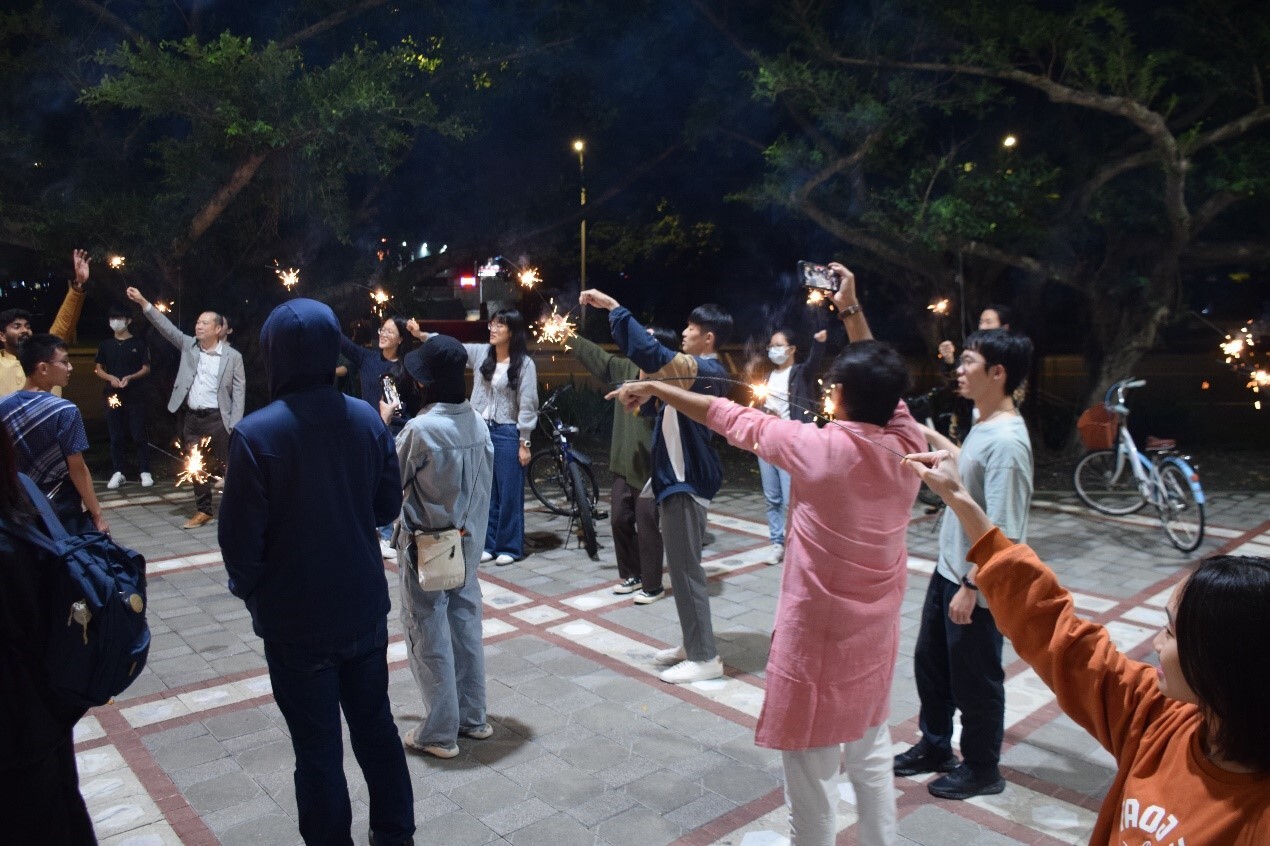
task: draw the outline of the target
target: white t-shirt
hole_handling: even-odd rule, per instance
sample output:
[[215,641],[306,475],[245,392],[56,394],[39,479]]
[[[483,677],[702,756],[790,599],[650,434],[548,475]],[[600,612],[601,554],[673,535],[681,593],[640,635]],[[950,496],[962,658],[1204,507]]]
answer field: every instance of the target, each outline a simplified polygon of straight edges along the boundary
[[793,366],[782,369],[773,370],[769,375],[767,382],[767,394],[765,402],[765,409],[782,419],[790,420],[789,403],[789,393],[790,379]]

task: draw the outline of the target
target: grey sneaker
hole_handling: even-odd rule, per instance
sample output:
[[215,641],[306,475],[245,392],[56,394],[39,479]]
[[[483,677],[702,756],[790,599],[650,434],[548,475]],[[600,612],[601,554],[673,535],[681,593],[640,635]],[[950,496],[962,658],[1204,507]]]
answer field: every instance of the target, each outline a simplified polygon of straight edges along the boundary
[[460,727],[458,731],[460,736],[479,740],[490,738],[494,733],[494,729],[488,723],[484,723],[478,726],[468,727]]
[[406,733],[402,744],[408,749],[416,752],[429,754],[442,759],[448,759],[456,757],[460,751],[456,742],[447,744],[422,742],[417,740],[417,729],[412,729]]

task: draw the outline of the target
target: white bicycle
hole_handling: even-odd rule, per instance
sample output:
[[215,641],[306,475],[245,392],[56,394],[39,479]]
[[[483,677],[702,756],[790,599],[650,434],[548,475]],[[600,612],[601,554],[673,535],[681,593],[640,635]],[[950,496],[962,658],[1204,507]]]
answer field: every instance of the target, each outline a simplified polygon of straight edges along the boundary
[[1194,551],[1203,541],[1205,498],[1198,473],[1189,462],[1189,457],[1177,453],[1175,441],[1148,438],[1145,452],[1140,452],[1123,422],[1130,412],[1125,403],[1125,391],[1145,386],[1145,380],[1122,380],[1111,386],[1102,405],[1090,409],[1081,417],[1081,433],[1087,445],[1106,446],[1088,452],[1076,466],[1073,478],[1075,490],[1086,506],[1105,514],[1119,516],[1135,513],[1149,503],[1154,506],[1168,538],[1175,547],[1184,552]]

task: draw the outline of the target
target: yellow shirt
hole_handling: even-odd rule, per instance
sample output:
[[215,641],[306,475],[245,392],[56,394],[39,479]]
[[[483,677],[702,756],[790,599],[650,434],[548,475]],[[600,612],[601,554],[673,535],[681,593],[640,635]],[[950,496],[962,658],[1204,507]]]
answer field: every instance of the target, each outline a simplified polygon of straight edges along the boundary
[[[75,329],[81,314],[85,298],[85,293],[70,287],[49,331],[69,344],[74,340]],[[26,378],[20,363],[16,357],[4,350],[0,350],[0,398],[20,390],[24,386]],[[53,393],[60,396],[62,389],[54,387]]]

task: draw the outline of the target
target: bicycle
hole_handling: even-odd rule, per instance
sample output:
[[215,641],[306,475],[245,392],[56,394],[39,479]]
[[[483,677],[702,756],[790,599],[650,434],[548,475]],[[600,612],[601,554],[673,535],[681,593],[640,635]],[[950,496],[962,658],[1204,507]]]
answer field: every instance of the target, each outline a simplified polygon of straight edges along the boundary
[[597,507],[599,491],[591,466],[591,459],[572,446],[568,438],[580,432],[578,427],[564,424],[555,406],[561,396],[573,388],[572,384],[565,384],[553,392],[539,408],[539,424],[550,437],[550,445],[534,453],[528,466],[529,483],[534,496],[551,512],[570,518],[570,529],[577,521],[585,550],[592,560],[598,560],[598,543],[594,520],[604,517]]
[[1077,463],[1073,476],[1076,493],[1087,506],[1107,515],[1121,516],[1135,513],[1149,503],[1154,506],[1168,539],[1179,551],[1192,552],[1203,541],[1205,496],[1197,472],[1189,462],[1189,457],[1176,452],[1175,441],[1148,438],[1145,453],[1139,451],[1125,424],[1129,411],[1125,402],[1125,391],[1145,386],[1145,380],[1121,380],[1109,388],[1103,404],[1087,410],[1079,423],[1082,438],[1092,450]]

